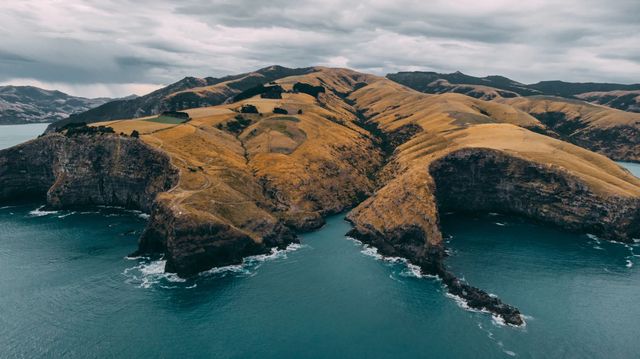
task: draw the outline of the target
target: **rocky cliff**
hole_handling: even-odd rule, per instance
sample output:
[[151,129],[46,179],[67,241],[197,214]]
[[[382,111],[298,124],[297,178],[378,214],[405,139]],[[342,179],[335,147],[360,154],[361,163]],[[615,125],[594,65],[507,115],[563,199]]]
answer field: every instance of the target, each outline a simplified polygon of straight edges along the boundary
[[115,135],[88,135],[66,136],[58,132],[0,151],[0,200],[4,201],[15,198],[34,197],[45,198],[49,207],[57,208],[92,205],[113,205],[149,211],[156,195],[171,188],[177,181],[178,174],[166,155],[137,139]]

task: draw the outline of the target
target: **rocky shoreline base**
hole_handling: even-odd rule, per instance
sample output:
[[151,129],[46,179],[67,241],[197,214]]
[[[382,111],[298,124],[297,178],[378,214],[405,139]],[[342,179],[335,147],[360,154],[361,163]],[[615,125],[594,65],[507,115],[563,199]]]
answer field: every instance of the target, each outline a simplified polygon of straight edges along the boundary
[[[418,266],[423,274],[427,275],[436,276],[441,279],[443,284],[450,294],[463,300],[469,308],[488,312],[497,317],[507,325],[516,326],[521,326],[525,324],[524,317],[517,308],[503,302],[497,297],[489,294],[481,289],[472,286],[463,282],[452,273],[445,265],[446,252],[444,246],[440,245],[430,246],[427,250],[416,251],[400,246],[392,246],[380,238],[359,232],[355,227],[345,235],[363,243],[375,247],[382,256],[406,258],[411,263]],[[421,253],[416,255],[412,253]]]

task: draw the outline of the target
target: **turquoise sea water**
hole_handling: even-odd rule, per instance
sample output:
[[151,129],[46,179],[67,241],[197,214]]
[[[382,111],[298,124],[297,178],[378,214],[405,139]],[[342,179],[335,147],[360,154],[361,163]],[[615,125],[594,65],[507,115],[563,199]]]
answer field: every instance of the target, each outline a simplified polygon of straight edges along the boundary
[[10,147],[36,137],[40,134],[43,133],[48,125],[46,122],[42,124],[9,125],[0,125],[0,149]]
[[333,216],[321,230],[302,235],[302,245],[268,256],[253,257],[243,265],[214,270],[186,281],[162,273],[162,259],[124,259],[136,246],[136,240],[146,221],[142,213],[102,207],[81,212],[43,212],[37,202],[0,208],[0,357],[145,358],[149,357],[180,358],[337,358],[500,358],[504,357],[541,358],[636,358],[640,345],[636,337],[640,327],[640,271],[640,247],[611,243],[530,223],[521,219],[494,214],[478,216],[446,215],[441,220],[452,251],[447,263],[459,276],[519,307],[528,318],[526,328],[503,327],[486,314],[468,311],[448,296],[437,279],[424,278],[400,261],[383,260],[373,250],[343,236],[350,227],[340,216]]

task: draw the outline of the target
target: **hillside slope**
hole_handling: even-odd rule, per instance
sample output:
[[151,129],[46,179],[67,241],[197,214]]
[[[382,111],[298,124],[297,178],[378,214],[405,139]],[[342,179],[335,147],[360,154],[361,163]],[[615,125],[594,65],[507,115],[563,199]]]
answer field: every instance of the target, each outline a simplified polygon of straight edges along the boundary
[[234,95],[260,84],[264,84],[281,77],[289,76],[310,71],[310,68],[292,69],[276,66],[270,66],[254,72],[217,78],[210,77],[204,78],[187,77],[177,82],[138,98],[112,101],[91,110],[68,117],[49,126],[49,131],[70,123],[92,123],[111,120],[135,118],[159,114],[165,111],[179,111],[184,109],[211,106],[221,104]]
[[616,91],[596,92],[587,92],[576,95],[577,98],[589,102],[602,105],[621,110],[631,112],[640,112],[640,90],[627,91],[615,90]]
[[530,114],[540,120],[548,130],[542,132],[605,155],[616,160],[640,162],[640,114],[622,111],[603,106],[591,104],[586,102],[547,96],[532,96],[510,99],[501,99],[495,101],[506,104]]

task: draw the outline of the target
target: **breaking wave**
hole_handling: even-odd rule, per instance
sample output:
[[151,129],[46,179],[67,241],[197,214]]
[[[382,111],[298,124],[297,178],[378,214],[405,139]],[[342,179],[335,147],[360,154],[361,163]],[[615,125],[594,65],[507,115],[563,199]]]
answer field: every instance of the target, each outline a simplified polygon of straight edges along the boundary
[[181,278],[176,273],[166,273],[164,270],[166,263],[166,259],[160,259],[154,260],[144,257],[126,258],[128,259],[138,261],[138,265],[125,269],[122,274],[128,279],[124,281],[140,288],[152,288],[157,286],[166,289],[180,288],[185,289],[190,289],[195,288],[200,280],[211,278],[222,278],[230,275],[238,277],[253,276],[255,272],[264,262],[278,259],[285,259],[289,253],[297,250],[305,246],[299,244],[291,244],[284,249],[271,248],[270,253],[266,254],[247,257],[244,259],[242,264],[218,267],[202,272],[196,276],[187,279]]
[[372,258],[392,264],[403,264],[404,266],[403,270],[398,275],[405,277],[424,278],[439,279],[438,276],[423,273],[420,267],[409,262],[406,258],[385,256],[379,253],[377,248],[364,243],[352,237],[345,237],[349,240],[353,241],[357,245],[362,247],[361,253]]
[[45,216],[59,213],[59,211],[47,211],[42,209],[45,208],[45,205],[43,205],[39,207],[31,211],[30,211],[28,215],[31,217],[41,217]]
[[141,258],[139,264],[133,267],[124,270],[123,275],[128,278],[124,281],[140,288],[150,288],[155,285],[167,286],[168,284],[185,283],[186,279],[181,278],[173,273],[165,273],[164,268],[165,268],[166,260],[161,259],[157,260],[151,260],[147,258]]

